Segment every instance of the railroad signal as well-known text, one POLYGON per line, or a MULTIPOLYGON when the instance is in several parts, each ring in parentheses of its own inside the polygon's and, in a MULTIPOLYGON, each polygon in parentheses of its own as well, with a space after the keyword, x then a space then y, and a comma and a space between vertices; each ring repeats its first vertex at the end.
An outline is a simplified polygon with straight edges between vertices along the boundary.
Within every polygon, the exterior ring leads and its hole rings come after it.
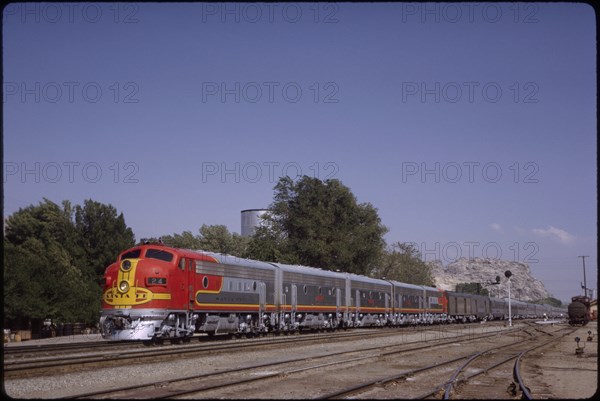
POLYGON ((509 314, 508 321, 508 327, 512 326, 512 321, 511 300, 511 284, 510 279, 512 275, 512 271, 508 270, 504 273, 507 279, 508 289, 508 316, 509 314))
POLYGON ((578 337, 575 337, 576 347, 576 352, 575 352, 577 356, 581 356, 584 353, 585 343, 582 344, 584 344, 583 347, 580 347, 580 340, 582 340, 578 337))

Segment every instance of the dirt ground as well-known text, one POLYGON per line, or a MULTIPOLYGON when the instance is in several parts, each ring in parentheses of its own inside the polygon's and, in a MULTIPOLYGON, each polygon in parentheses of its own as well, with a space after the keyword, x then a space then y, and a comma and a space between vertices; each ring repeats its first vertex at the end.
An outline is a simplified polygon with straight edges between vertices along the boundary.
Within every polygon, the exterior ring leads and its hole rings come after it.
POLYGON ((579 399, 590 398, 597 392, 598 380, 598 329, 597 322, 592 322, 587 325, 577 329, 575 333, 564 337, 561 341, 552 347, 537 351, 533 351, 531 355, 528 355, 523 364, 524 380, 529 383, 538 383, 530 388, 534 398, 571 399, 579 399), (583 348, 583 354, 576 355, 576 337, 580 338, 579 347, 583 348), (592 341, 587 341, 588 331, 592 332, 592 341))

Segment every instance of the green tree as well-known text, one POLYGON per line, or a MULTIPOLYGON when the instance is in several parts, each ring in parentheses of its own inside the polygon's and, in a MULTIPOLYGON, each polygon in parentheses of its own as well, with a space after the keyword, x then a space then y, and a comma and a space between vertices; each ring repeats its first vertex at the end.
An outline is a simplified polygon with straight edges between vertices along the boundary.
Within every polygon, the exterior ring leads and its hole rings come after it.
POLYGON ((191 249, 201 249, 201 243, 199 237, 195 236, 189 231, 185 231, 180 234, 166 235, 161 237, 162 242, 166 245, 176 248, 191 249))
POLYGON ((120 233, 110 232, 116 228, 104 221, 113 217, 111 213, 112 207, 86 200, 86 206, 73 208, 68 200, 62 203, 62 208, 45 198, 39 205, 20 209, 6 219, 4 242, 4 319, 23 322, 32 319, 51 317, 59 321, 68 322, 80 321, 90 323, 97 322, 100 307, 101 289, 98 282, 94 264, 103 265, 102 270, 113 260, 120 249, 105 257, 109 262, 91 259, 102 258, 105 252, 100 252, 113 242, 106 238, 120 233), (89 212, 91 207, 103 212, 95 214, 89 212), (73 216, 79 212, 79 226, 73 216))
POLYGON ((6 319, 25 321, 29 319, 50 317, 64 321, 84 321, 91 322, 96 320, 100 305, 100 290, 96 282, 88 275, 82 274, 81 268, 78 264, 83 251, 77 244, 77 235, 71 219, 73 210, 69 202, 65 201, 62 208, 45 198, 38 206, 30 206, 16 212, 7 218, 4 243, 4 280, 5 296, 4 311, 6 319))
POLYGON ((84 202, 83 208, 79 205, 75 207, 75 227, 80 247, 83 251, 83 258, 81 266, 86 270, 88 269, 98 277, 102 276, 107 266, 116 260, 116 256, 122 251, 133 246, 135 243, 133 231, 126 225, 123 213, 117 215, 117 210, 111 205, 106 205, 89 199, 84 202))
POLYGON ((236 233, 230 233, 225 225, 209 225, 203 224, 199 230, 199 235, 195 236, 190 231, 185 231, 181 234, 177 234, 162 236, 161 239, 165 245, 178 248, 193 249, 222 253, 241 257, 246 251, 249 240, 236 233))
POLYGON ((434 285, 431 273, 431 267, 426 263, 422 261, 420 252, 414 245, 407 243, 396 242, 389 247, 385 252, 382 258, 381 263, 372 273, 373 276, 399 281, 405 283, 432 286, 434 285))
POLYGON ((276 231, 276 227, 261 226, 256 228, 254 235, 250 237, 246 251, 242 256, 247 258, 265 261, 293 264, 298 263, 297 259, 295 259, 293 255, 288 255, 283 253, 285 239, 281 232, 276 231))
POLYGON ((239 256, 244 252, 247 241, 248 240, 236 233, 230 233, 225 225, 204 225, 200 229, 200 246, 203 250, 239 256))
POLYGON ((267 257, 274 257, 283 262, 290 263, 297 263, 329 270, 339 270, 362 274, 369 272, 379 262, 385 243, 382 236, 388 231, 382 224, 376 209, 369 203, 358 203, 352 192, 337 179, 322 181, 316 178, 304 176, 295 182, 290 177, 282 177, 275 187, 274 200, 265 219, 267 224, 254 235, 249 246, 249 256, 263 260, 267 257), (261 246, 265 246, 267 250, 261 250, 261 246))
POLYGON ((469 283, 458 283, 455 287, 455 291, 460 293, 475 294, 489 296, 489 291, 482 287, 481 283, 475 282, 469 283))
POLYGON ((539 299, 541 300, 532 301, 532 303, 546 305, 550 305, 555 307, 559 307, 563 306, 563 305, 562 301, 556 298, 552 297, 546 297, 548 298, 539 299))

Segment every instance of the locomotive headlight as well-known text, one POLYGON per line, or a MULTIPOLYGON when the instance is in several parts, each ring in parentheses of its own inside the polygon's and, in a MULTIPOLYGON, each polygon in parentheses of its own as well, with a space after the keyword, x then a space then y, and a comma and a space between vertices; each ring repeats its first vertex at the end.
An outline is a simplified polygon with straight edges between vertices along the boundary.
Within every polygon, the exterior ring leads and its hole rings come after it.
POLYGON ((120 292, 125 293, 129 290, 130 287, 128 282, 126 281, 121 281, 118 288, 120 292))
POLYGON ((129 271, 131 268, 132 267, 131 262, 130 260, 124 260, 121 265, 121 270, 125 272, 129 271))

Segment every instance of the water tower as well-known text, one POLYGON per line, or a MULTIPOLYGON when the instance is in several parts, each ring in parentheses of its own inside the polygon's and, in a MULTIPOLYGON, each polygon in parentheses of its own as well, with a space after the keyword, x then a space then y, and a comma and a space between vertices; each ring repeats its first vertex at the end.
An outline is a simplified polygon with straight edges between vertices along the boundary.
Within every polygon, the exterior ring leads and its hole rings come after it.
POLYGON ((261 218, 267 211, 266 209, 248 209, 241 211, 241 235, 245 237, 250 236, 254 234, 256 228, 260 226, 263 222, 261 218))

